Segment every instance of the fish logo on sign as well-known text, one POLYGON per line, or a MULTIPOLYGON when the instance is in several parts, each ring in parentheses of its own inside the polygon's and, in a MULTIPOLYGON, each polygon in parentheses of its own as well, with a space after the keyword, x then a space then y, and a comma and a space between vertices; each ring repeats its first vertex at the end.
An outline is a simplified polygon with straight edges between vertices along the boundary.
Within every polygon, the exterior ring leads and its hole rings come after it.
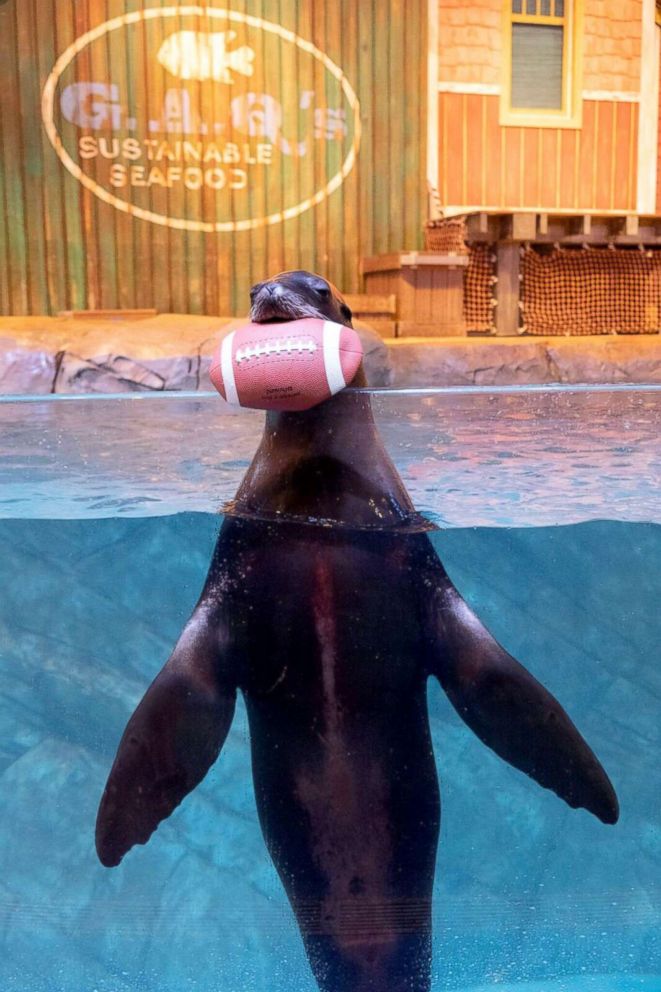
POLYGON ((159 50, 157 57, 161 65, 174 76, 184 80, 194 80, 202 82, 212 79, 217 82, 231 85, 234 81, 230 71, 247 76, 253 76, 255 52, 247 45, 228 52, 228 42, 232 42, 237 36, 236 31, 214 32, 179 31, 166 38, 159 50))

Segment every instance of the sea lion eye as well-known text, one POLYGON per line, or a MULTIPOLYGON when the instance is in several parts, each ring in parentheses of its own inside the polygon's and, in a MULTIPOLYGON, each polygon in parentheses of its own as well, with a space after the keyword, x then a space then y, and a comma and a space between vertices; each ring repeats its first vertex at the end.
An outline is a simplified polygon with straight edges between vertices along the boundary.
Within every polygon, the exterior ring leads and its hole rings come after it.
POLYGON ((322 299, 328 299, 330 296, 330 292, 329 287, 323 286, 316 287, 316 292, 320 295, 322 299))

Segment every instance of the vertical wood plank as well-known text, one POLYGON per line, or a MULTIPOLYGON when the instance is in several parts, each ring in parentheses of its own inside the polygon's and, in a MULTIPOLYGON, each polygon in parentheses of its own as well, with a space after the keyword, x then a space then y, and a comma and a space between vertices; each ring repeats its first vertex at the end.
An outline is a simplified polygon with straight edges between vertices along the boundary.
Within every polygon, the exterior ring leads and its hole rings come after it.
MULTIPOLYGON (((152 308, 156 306, 154 288, 154 277, 152 253, 152 224, 144 220, 127 216, 120 224, 121 237, 125 239, 127 252, 132 241, 132 254, 129 258, 133 268, 133 299, 131 303, 123 302, 131 298, 120 289, 121 306, 136 306, 140 308, 152 308)), ((126 101, 131 114, 136 120, 136 134, 147 136, 146 125, 148 117, 149 98, 145 68, 145 40, 144 27, 139 30, 127 30, 124 35, 125 49, 121 68, 118 64, 119 75, 126 79, 126 101)), ((138 0, 128 0, 124 5, 127 12, 138 8, 138 0)), ((123 251, 120 243, 119 252, 123 251)))
MULTIPOLYGON (((325 276, 329 275, 330 245, 333 236, 329 226, 328 198, 325 198, 316 209, 319 272, 325 276)), ((313 4, 313 39, 315 43, 322 51, 327 43, 326 34, 326 13, 324 4, 313 4)), ((326 143, 322 140, 316 139, 314 143, 315 153, 315 189, 322 185, 327 174, 327 156, 326 143)), ((326 101, 325 90, 326 76, 319 64, 315 62, 315 82, 314 86, 316 95, 315 105, 323 107, 326 101)))
POLYGON ((495 316, 496 331, 497 335, 513 335, 518 333, 519 325, 519 307, 520 283, 519 279, 520 263, 520 252, 518 244, 501 242, 497 247, 497 273, 496 296, 497 304, 495 316))
POLYGON ((398 306, 398 320, 412 321, 416 323, 416 273, 409 268, 392 271, 388 273, 390 286, 386 291, 390 293, 396 293, 398 306))
MULTIPOLYGON (((166 36, 165 19, 157 18, 145 24, 143 36, 143 70, 145 77, 145 90, 147 99, 146 112, 146 123, 152 120, 159 121, 163 113, 167 83, 166 71, 158 62, 153 53, 158 51, 166 36)), ((170 238, 168 228, 160 224, 150 224, 153 266, 153 287, 154 305, 160 311, 166 312, 174 310, 172 282, 180 278, 182 274, 173 272, 170 254, 170 238)), ((160 214, 167 213, 168 202, 166 191, 152 185, 144 194, 144 201, 149 209, 160 214)), ((167 134, 161 130, 147 130, 148 138, 160 143, 167 138, 167 134)), ((150 163, 146 162, 147 173, 150 163)))
POLYGON ((595 111, 596 103, 592 101, 584 101, 583 112, 583 126, 581 134, 579 171, 579 187, 578 204, 580 209, 589 210, 593 205, 593 164, 595 152, 594 134, 595 122, 595 111))
POLYGON ((465 198, 461 201, 467 204, 483 204, 482 191, 483 168, 488 152, 483 143, 483 132, 482 109, 484 97, 479 95, 468 95, 465 102, 465 118, 464 127, 466 136, 464 153, 465 183, 465 198))
MULTIPOLYGON (((657 140, 658 144, 657 155, 657 181, 656 204, 656 212, 661 214, 661 100, 660 98, 657 120, 657 140)), ((659 91, 661 94, 661 56, 659 59, 659 72, 660 76, 659 85, 659 91)))
MULTIPOLYGON (((0 167, 0 315, 7 315, 11 313, 11 296, 10 277, 11 255, 9 243, 9 232, 7 220, 7 201, 5 185, 5 169, 0 167)), ((3 134, 3 110, 2 101, 0 101, 0 155, 4 147, 3 134)), ((0 58, 4 55, 0 47, 0 58)), ((0 86, 3 80, 0 73, 0 86)))
POLYGON ((434 285, 433 273, 430 267, 425 266, 418 268, 414 275, 415 283, 415 321, 419 323, 431 323, 433 319, 434 285))
POLYGON ((558 193, 556 202, 558 206, 572 207, 575 201, 575 166, 576 144, 576 131, 562 130, 558 132, 559 148, 559 170, 558 193))
POLYGON ((629 161, 629 173, 628 210, 635 210, 637 201, 637 167, 638 157, 637 153, 638 143, 639 113, 639 103, 631 105, 632 123, 630 134, 629 161))
POLYGON ((554 209, 558 178, 556 174, 557 163, 556 150, 556 133, 553 129, 543 128, 541 132, 541 176, 540 205, 548 209, 554 209))
MULTIPOLYGON (((346 179, 341 189, 343 204, 343 250, 341 254, 343 266, 339 288, 345 292, 359 293, 360 225, 360 157, 358 165, 346 179)), ((351 85, 355 88, 358 83, 360 58, 358 5, 350 0, 343 0, 341 36, 341 64, 351 85)), ((407 144, 405 150, 405 174, 407 178, 410 164, 408 157, 409 152, 407 144)), ((301 257, 304 258, 302 229, 300 235, 301 257)))
POLYGON ((444 206, 449 204, 449 199, 448 176, 447 167, 449 154, 448 145, 448 128, 447 95, 444 91, 439 94, 439 105, 438 109, 439 115, 439 193, 441 200, 441 204, 444 206))
MULTIPOLYGON (((49 146, 46 153, 54 171, 60 176, 63 214, 63 252, 66 256, 67 288, 65 303, 65 309, 83 309, 87 307, 87 258, 85 247, 81 201, 81 186, 62 166, 53 149, 49 146)), ((55 50, 57 55, 61 54, 75 38, 73 0, 52 0, 53 4, 54 24, 45 17, 43 21, 43 31, 49 31, 54 27, 55 50)), ((67 145, 75 144, 76 136, 76 129, 62 118, 60 125, 63 139, 67 145)))
MULTIPOLYGON (((265 67, 262 89, 265 94, 275 94, 282 108, 282 123, 276 134, 273 146, 273 165, 267 169, 263 214, 269 214, 281 210, 298 202, 304 174, 307 178, 315 168, 314 145, 311 136, 303 155, 299 152, 299 113, 294 110, 299 103, 298 64, 293 50, 281 39, 264 36, 261 40, 262 61, 265 67)), ((298 242, 300 219, 296 216, 281 223, 269 225, 263 230, 267 275, 299 267, 298 242)), ((270 5, 265 1, 261 5, 264 18, 297 31, 296 12, 290 0, 278 0, 270 5)), ((308 40, 314 41, 317 26, 310 21, 308 40)), ((313 100, 308 111, 311 121, 314 104, 313 100)), ((316 88, 314 78, 310 89, 316 88)))
MULTIPOLYGON (((288 197, 291 180, 291 157, 277 147, 274 154, 275 168, 271 167, 267 189, 267 209, 269 213, 274 209, 278 210, 288 197)), ((267 251, 267 264, 269 276, 286 268, 285 224, 268 225, 265 230, 267 251)), ((282 93, 289 75, 288 71, 289 67, 287 57, 291 52, 283 52, 284 44, 278 39, 269 44, 265 43, 264 51, 269 53, 267 81, 276 80, 282 93)), ((326 233, 325 222, 325 213, 323 208, 317 212, 318 232, 318 246, 323 246, 321 251, 325 254, 326 233)), ((312 43, 318 44, 318 25, 315 21, 313 25, 312 43)), ((279 20, 280 12, 280 3, 270 6, 270 11, 276 13, 275 20, 279 20)), ((323 164, 315 159, 315 166, 318 170, 319 174, 323 174, 323 164)), ((315 92, 319 91, 319 84, 315 77, 315 92)), ((268 5, 265 9, 265 16, 269 18, 268 5)), ((316 17, 318 13, 314 4, 313 13, 316 17)), ((270 91, 270 86, 266 85, 265 92, 270 91)))
POLYGON ((0 72, 2 80, 3 104, 2 160, 5 177, 5 214, 8 234, 7 239, 12 247, 9 277, 9 292, 12 311, 17 314, 31 313, 28 289, 30 275, 25 220, 25 210, 26 202, 23 169, 20 101, 17 60, 18 49, 16 35, 15 11, 11 5, 0 10, 0 42, 4 50, 0 65, 0 72))
MULTIPOLYGON (((119 304, 117 274, 117 210, 93 196, 91 204, 92 214, 92 225, 90 233, 93 240, 98 261, 99 277, 99 293, 97 306, 101 308, 117 308, 119 304)), ((104 81, 111 79, 106 36, 103 43, 89 46, 90 79, 104 81)), ((87 0, 87 26, 91 27, 103 23, 107 18, 106 0, 87 0)), ((111 151, 115 136, 110 117, 104 129, 98 132, 98 138, 111 151)), ((97 168, 98 181, 104 184, 110 162, 104 161, 104 156, 100 155, 95 161, 97 168)))
POLYGON ((402 189, 401 170, 403 158, 404 132, 404 115, 401 101, 404 90, 404 61, 406 56, 404 24, 405 16, 405 4, 400 0, 391 0, 390 16, 385 29, 386 35, 375 35, 376 48, 380 48, 378 38, 383 37, 384 43, 383 47, 388 55, 390 66, 389 87, 387 145, 387 153, 389 160, 390 197, 388 213, 388 244, 398 243, 405 247, 405 230, 403 209, 391 209, 394 204, 402 202, 402 189))
MULTIPOLYGON (((170 277, 169 281, 170 309, 176 312, 200 313, 203 305, 205 268, 204 262, 206 249, 204 243, 204 234, 191 230, 183 230, 167 227, 167 247, 170 277)), ((213 200, 203 185, 198 189, 188 189, 182 184, 174 184, 171 188, 158 192, 165 205, 164 212, 170 217, 184 216, 194 220, 202 219, 202 204, 213 200)), ((160 20, 161 31, 160 36, 163 40, 176 31, 191 30, 201 34, 211 30, 219 30, 205 15, 185 17, 179 16, 160 20)), ((202 83, 192 79, 186 85, 193 119, 199 122, 199 128, 208 127, 210 106, 202 106, 201 91, 202 83)), ((189 135, 176 131, 158 136, 170 144, 181 138, 211 140, 213 135, 200 129, 199 134, 189 135)), ((168 91, 182 85, 164 71, 162 77, 162 88, 164 100, 168 91)))
POLYGON ((411 26, 411 32, 406 34, 406 43, 405 62, 407 66, 417 67, 418 75, 417 86, 412 90, 407 86, 401 97, 402 102, 400 112, 407 119, 409 100, 412 92, 418 95, 418 120, 417 133, 411 137, 410 158, 405 160, 406 174, 417 175, 417 183, 414 187, 412 178, 410 196, 406 193, 407 213, 406 247, 420 248, 423 244, 423 223, 427 216, 427 159, 428 117, 427 60, 419 55, 429 50, 428 26, 429 22, 427 4, 408 4, 403 13, 404 23, 411 26), (417 149, 417 171, 413 152, 417 149))
MULTIPOLYGON (((360 52, 358 86, 358 92, 361 105, 363 128, 362 145, 358 167, 360 171, 360 211, 363 222, 362 255, 368 257, 377 254, 373 205, 374 195, 373 184, 375 175, 381 176, 381 170, 375 167, 375 139, 374 120, 376 79, 374 61, 374 40, 373 11, 375 0, 364 0, 358 6, 358 43, 360 52)), ((383 96, 379 92, 379 100, 383 96)))
MULTIPOLYGON (((254 282, 264 280, 270 273, 269 240, 271 231, 266 227, 258 227, 253 230, 219 233, 217 241, 217 250, 222 277, 219 282, 219 293, 222 312, 245 314, 249 306, 248 290, 254 282)), ((230 28, 237 32, 236 44, 250 44, 255 51, 250 90, 256 94, 265 93, 269 90, 268 80, 277 73, 277 66, 270 64, 278 60, 268 56, 267 39, 262 31, 252 35, 244 24, 236 23, 230 28)), ((244 201, 249 217, 264 217, 268 215, 278 193, 273 173, 277 165, 265 168, 260 182, 250 180, 244 201)), ((235 127, 231 112, 231 100, 234 94, 225 92, 221 94, 221 116, 227 119, 229 131, 223 136, 241 147, 245 143, 271 140, 265 135, 252 139, 235 127)), ((250 14, 269 20, 278 20, 278 5, 261 0, 238 0, 231 8, 242 14, 250 14)), ((237 198, 230 196, 229 217, 236 222, 243 216, 237 198)), ((277 158, 276 142, 272 141, 273 159, 277 158)))
POLYGON ((612 106, 605 103, 599 103, 598 108, 595 185, 595 197, 594 204, 597 209, 609 210, 611 201, 611 163, 613 151, 612 146, 614 136, 612 128, 613 121, 612 106))
MULTIPOLYGON (((311 188, 314 182, 315 166, 313 129, 314 111, 315 75, 313 61, 297 48, 296 53, 296 76, 298 83, 297 105, 298 109, 296 139, 300 142, 306 141, 305 155, 300 158, 297 186, 297 203, 303 198, 304 191, 311 188)), ((309 267, 314 271, 318 271, 316 224, 316 209, 304 211, 298 220, 298 266, 309 267)), ((300 37, 307 41, 311 41, 313 37, 312 9, 310 4, 296 3, 295 29, 300 37)))
MULTIPOLYGON (((80 205, 82 232, 81 240, 86 261, 86 309, 98 309, 101 305, 101 293, 96 235, 95 197, 87 188, 80 186, 80 205)), ((78 38, 88 30, 89 20, 86 0, 72 0, 74 38, 78 38)), ((79 82, 93 79, 89 48, 87 46, 78 56, 75 63, 76 81, 79 82)), ((96 167, 90 166, 90 173, 96 180, 96 167)))
MULTIPOLYGON (((300 63, 297 58, 298 48, 293 50, 283 42, 279 42, 281 64, 280 79, 280 91, 284 114, 283 132, 290 144, 292 155, 283 156, 283 167, 280 173, 281 189, 279 194, 283 207, 300 202, 304 197, 303 174, 307 169, 309 155, 307 147, 302 155, 298 143, 303 140, 300 113, 296 111, 301 101, 301 88, 299 72, 300 63)), ((300 215, 284 222, 278 240, 281 248, 279 267, 283 269, 301 269, 300 234, 302 221, 300 215)), ((297 32, 297 0, 279 0, 277 21, 280 25, 297 32)), ((310 122, 312 115, 309 111, 306 116, 310 122)))
POLYGON ((454 204, 461 204, 463 181, 464 165, 461 153, 461 137, 463 129, 462 102, 460 95, 448 93, 444 101, 448 139, 446 161, 447 203, 454 204))
MULTIPOLYGON (((221 238, 228 239, 218 232, 210 233, 186 231, 184 238, 185 259, 189 288, 188 312, 215 314, 219 312, 219 282, 221 266, 221 238), (191 277, 197 265, 199 269, 196 282, 191 277)), ((212 86, 210 92, 208 115, 211 140, 222 143, 226 136, 217 128, 229 120, 227 101, 216 86, 212 86)), ((201 218, 216 221, 220 219, 222 208, 223 194, 211 189, 204 189, 202 197, 202 210, 197 213, 201 218)), ((211 31, 219 30, 207 15, 205 30, 211 31)), ((202 114, 201 86, 198 84, 198 114, 202 114)), ((245 41, 240 37, 240 45, 245 41)))
POLYGON ((538 137, 536 129, 523 129, 523 156, 524 160, 523 171, 522 204, 527 207, 535 207, 539 205, 538 163, 538 137))
POLYGON ((390 21, 388 5, 377 1, 374 6, 374 16, 372 34, 373 54, 375 74, 374 81, 373 125, 374 131, 374 150, 372 182, 379 184, 372 197, 374 216, 374 229, 375 249, 377 253, 386 252, 389 241, 391 203, 395 202, 395 192, 392 186, 393 179, 391 175, 389 165, 391 97, 390 55, 388 42, 392 28, 390 21))
POLYGON ((616 193, 615 186, 617 163, 618 153, 617 149, 618 129, 617 103, 613 102, 611 109, 611 134, 610 153, 609 200, 609 209, 613 210, 615 205, 616 193))
POLYGON ((505 203, 506 175, 507 152, 506 139, 506 129, 500 127, 499 132, 500 158, 499 156, 500 167, 499 186, 497 202, 501 204, 505 203))
POLYGON ((514 207, 518 205, 520 164, 519 157, 519 129, 511 127, 503 128, 504 144, 505 149, 503 166, 504 170, 504 202, 514 207))
MULTIPOLYGON (((249 306, 248 292, 252 281, 253 261, 253 251, 257 245, 265 258, 268 233, 264 228, 255 231, 219 232, 215 235, 218 272, 218 309, 221 314, 245 314, 249 306)), ((250 138, 235 129, 230 110, 230 94, 224 93, 220 97, 221 115, 227 121, 227 129, 221 137, 240 146, 250 138)), ((253 82, 255 93, 264 91, 264 40, 260 37, 257 43, 253 82)), ((258 2, 250 4, 243 0, 239 0, 231 7, 239 12, 264 16, 263 4, 258 2)), ((222 212, 225 219, 236 222, 239 218, 235 198, 229 195, 229 209, 222 212)), ((247 43, 248 38, 245 26, 237 24, 232 27, 241 43, 247 43)), ((255 207, 255 192, 251 189, 248 194, 249 207, 255 207)), ((265 209, 258 212, 262 216, 266 213, 265 209)), ((253 46, 256 39, 251 38, 253 46)))
POLYGON ((486 140, 487 146, 490 150, 486 179, 486 196, 485 205, 496 207, 502 203, 501 190, 501 130, 499 126, 499 97, 487 96, 485 100, 486 124, 486 140))
POLYGON ((462 127, 460 151, 462 166, 462 181, 460 201, 463 205, 468 203, 467 186, 468 158, 468 130, 467 107, 467 95, 462 93, 461 100, 461 107, 462 127))
POLYGON ((45 313, 49 312, 49 299, 46 261, 43 187, 44 182, 43 159, 40 130, 32 125, 32 108, 39 106, 40 98, 38 71, 36 64, 34 45, 36 28, 32 3, 15 5, 18 76, 17 78, 20 115, 18 129, 25 201, 24 223, 29 269, 28 296, 30 311, 45 313))
POLYGON ((614 188, 613 206, 619 210, 629 210, 629 205, 627 185, 629 166, 629 147, 633 118, 633 103, 617 103, 616 108, 615 135, 615 174, 613 182, 614 188))
MULTIPOLYGON (((327 230, 327 261, 325 273, 332 282, 339 286, 343 277, 344 229, 344 219, 343 204, 344 189, 341 187, 324 200, 327 230)), ((324 28, 322 48, 336 64, 341 64, 342 50, 341 38, 342 28, 342 7, 338 3, 321 5, 324 12, 324 28)), ((341 169, 343 158, 343 142, 336 140, 329 141, 324 138, 321 143, 325 148, 325 176, 329 177, 335 174, 341 169)), ((324 73, 323 103, 330 109, 336 109, 338 105, 337 83, 324 73)))
MULTIPOLYGON (((108 215, 109 231, 113 230, 116 287, 115 292, 116 306, 120 308, 130 308, 136 305, 136 245, 134 239, 136 224, 132 217, 118 210, 109 208, 108 215)), ((128 36, 131 32, 121 30, 108 33, 105 38, 106 79, 111 79, 118 86, 124 119, 129 116, 131 107, 129 83, 129 75, 126 55, 128 36)), ((126 133, 123 120, 120 128, 114 131, 111 123, 109 130, 110 140, 115 138, 121 143, 126 133)), ((106 21, 117 13, 117 4, 107 0, 103 14, 106 21)), ((112 305, 105 302, 109 295, 107 289, 104 293, 104 305, 112 305)))
POLYGON ((573 151, 574 157, 574 162, 573 169, 574 173, 573 192, 573 201, 572 205, 574 209, 578 209, 580 200, 580 184, 579 180, 580 174, 581 155, 582 129, 577 129, 574 133, 574 147, 573 151))
POLYGON ((593 148, 593 156, 591 164, 591 185, 589 205, 589 209, 596 209, 597 203, 596 190, 597 192, 597 180, 599 163, 597 156, 597 151, 599 140, 601 103, 595 100, 594 107, 593 130, 592 140, 593 148))
MULTIPOLYGON (((51 313, 68 307, 69 303, 66 240, 66 234, 63 207, 63 177, 59 162, 54 153, 43 127, 38 127, 41 144, 42 178, 40 190, 43 202, 44 241, 48 300, 47 312, 51 313)), ((49 23, 37 1, 33 0, 34 48, 34 69, 40 93, 56 58, 54 44, 55 38, 54 25, 49 23)))
MULTIPOLYGON (((167 247, 170 271, 169 287, 170 307, 174 312, 201 313, 203 308, 205 267, 204 263, 205 253, 204 236, 199 232, 167 227, 167 247)), ((164 205, 164 212, 170 217, 176 218, 184 216, 194 221, 202 218, 202 203, 210 205, 213 200, 213 192, 203 187, 197 190, 189 189, 182 183, 174 183, 171 188, 157 191, 164 205)), ((191 30, 200 34, 217 29, 206 16, 184 17, 179 15, 154 22, 160 26, 159 41, 183 30, 191 30)), ((201 82, 192 79, 185 87, 190 97, 191 115, 193 120, 206 123, 206 118, 212 116, 201 103, 201 82)), ((213 134, 186 134, 183 130, 159 134, 158 138, 171 145, 182 139, 213 139, 213 134)), ((179 81, 163 72, 162 89, 164 99, 168 90, 179 88, 179 81)), ((156 164, 167 169, 168 163, 167 159, 156 164)), ((212 216, 211 211, 205 216, 212 216)))
POLYGON ((630 137, 633 126, 633 105, 629 103, 616 104, 617 110, 615 147, 616 152, 615 175, 614 179, 615 191, 614 205, 618 209, 625 210, 629 209, 628 184, 629 153, 630 137))
MULTIPOLYGON (((480 120, 481 148, 486 150, 488 146, 487 141, 487 103, 486 96, 482 95, 480 101, 480 120)), ((484 206, 487 202, 487 173, 488 169, 487 162, 487 157, 486 153, 482 155, 480 193, 479 204, 484 206)))

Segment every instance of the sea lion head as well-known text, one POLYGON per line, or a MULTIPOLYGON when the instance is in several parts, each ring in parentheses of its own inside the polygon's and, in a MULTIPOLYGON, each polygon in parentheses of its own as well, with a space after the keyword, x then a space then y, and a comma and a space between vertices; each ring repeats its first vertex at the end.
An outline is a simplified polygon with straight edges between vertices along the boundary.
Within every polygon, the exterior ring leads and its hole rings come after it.
POLYGON ((337 289, 326 279, 316 274, 301 270, 295 270, 278 274, 266 281, 255 284, 250 291, 251 304, 250 319, 256 323, 275 323, 307 318, 319 318, 352 327, 352 312, 337 289))

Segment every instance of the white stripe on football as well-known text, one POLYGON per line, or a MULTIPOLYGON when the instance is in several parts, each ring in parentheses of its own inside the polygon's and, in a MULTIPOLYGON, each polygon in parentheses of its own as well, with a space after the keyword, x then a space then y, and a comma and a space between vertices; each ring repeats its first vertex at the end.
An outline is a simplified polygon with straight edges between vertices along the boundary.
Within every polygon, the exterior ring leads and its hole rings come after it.
POLYGON ((232 404, 255 409, 301 411, 308 409, 326 400, 350 383, 356 374, 363 356, 362 344, 357 333, 351 328, 318 318, 306 318, 284 323, 259 324, 251 323, 234 331, 225 337, 211 366, 210 377, 214 386, 225 399, 232 404))

